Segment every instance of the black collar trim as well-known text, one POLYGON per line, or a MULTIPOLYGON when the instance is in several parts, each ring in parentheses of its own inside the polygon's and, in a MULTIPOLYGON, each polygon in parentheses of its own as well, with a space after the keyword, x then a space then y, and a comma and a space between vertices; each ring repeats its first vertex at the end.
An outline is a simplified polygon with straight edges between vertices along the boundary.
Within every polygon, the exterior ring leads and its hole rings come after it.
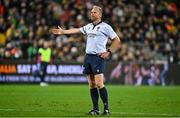
POLYGON ((92 23, 93 25, 93 29, 98 25, 103 22, 101 21, 96 24, 92 23))

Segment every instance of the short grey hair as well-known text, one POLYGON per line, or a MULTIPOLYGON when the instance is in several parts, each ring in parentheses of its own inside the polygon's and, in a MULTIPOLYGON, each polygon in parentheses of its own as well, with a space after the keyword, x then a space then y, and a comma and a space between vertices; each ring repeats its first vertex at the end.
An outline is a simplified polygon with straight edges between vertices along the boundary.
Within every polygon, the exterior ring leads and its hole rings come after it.
POLYGON ((92 9, 98 9, 101 16, 102 18, 102 12, 103 12, 101 7, 96 5, 93 5, 92 9))

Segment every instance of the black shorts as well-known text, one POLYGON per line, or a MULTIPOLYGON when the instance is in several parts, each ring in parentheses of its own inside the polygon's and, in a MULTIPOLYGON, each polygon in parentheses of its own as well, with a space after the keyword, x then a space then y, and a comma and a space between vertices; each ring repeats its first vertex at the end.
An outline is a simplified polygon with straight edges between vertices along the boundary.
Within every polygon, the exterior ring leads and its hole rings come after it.
POLYGON ((83 73, 86 74, 95 74, 93 75, 99 74, 104 72, 105 68, 105 59, 101 58, 99 55, 93 54, 86 54, 85 57, 83 66, 84 68, 83 73))

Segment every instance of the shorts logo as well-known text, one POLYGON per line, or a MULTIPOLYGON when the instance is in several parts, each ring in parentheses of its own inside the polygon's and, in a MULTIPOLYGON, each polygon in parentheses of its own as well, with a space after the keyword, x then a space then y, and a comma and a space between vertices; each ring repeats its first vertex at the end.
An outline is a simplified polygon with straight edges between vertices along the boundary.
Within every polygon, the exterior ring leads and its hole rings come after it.
POLYGON ((96 71, 99 72, 99 69, 96 71))

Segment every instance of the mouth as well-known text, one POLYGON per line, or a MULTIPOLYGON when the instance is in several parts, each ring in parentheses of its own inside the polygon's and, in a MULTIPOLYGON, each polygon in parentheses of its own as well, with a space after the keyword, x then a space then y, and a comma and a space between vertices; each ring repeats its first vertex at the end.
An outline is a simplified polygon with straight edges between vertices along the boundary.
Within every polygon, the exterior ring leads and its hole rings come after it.
POLYGON ((94 19, 96 17, 92 16, 91 15, 91 19, 94 19))

